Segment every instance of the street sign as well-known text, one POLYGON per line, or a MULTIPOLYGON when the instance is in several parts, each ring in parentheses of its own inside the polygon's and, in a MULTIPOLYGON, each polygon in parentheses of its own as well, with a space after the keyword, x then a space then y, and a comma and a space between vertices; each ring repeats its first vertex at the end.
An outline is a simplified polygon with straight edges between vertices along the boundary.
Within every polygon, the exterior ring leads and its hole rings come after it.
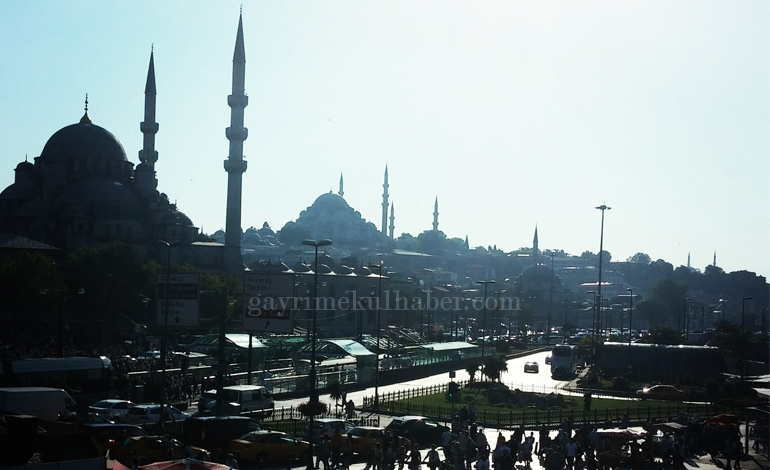
POLYGON ((158 274, 158 304, 157 317, 158 325, 165 325, 167 311, 166 307, 168 301, 168 327, 197 327, 199 323, 199 295, 200 277, 198 273, 171 273, 170 275, 164 274, 158 274))
POLYGON ((291 333, 293 329, 292 315, 294 308, 294 273, 275 273, 267 274, 247 273, 244 278, 244 313, 242 326, 245 331, 252 331, 282 333, 291 333))

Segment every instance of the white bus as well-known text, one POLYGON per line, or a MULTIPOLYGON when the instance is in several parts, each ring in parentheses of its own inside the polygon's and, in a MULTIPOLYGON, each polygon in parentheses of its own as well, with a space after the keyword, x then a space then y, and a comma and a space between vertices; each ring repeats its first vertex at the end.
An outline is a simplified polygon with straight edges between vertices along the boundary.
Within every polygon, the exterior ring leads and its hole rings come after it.
POLYGON ((573 345, 559 344, 554 346, 551 352, 551 374, 553 378, 571 378, 575 376, 578 366, 582 365, 582 359, 578 357, 577 348, 573 345))

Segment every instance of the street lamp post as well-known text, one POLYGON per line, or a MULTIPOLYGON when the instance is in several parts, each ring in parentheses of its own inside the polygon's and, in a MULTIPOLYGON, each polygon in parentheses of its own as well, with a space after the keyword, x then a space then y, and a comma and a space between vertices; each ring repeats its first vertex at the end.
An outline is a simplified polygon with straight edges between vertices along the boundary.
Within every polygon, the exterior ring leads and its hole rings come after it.
POLYGON ((612 209, 605 204, 601 205, 596 207, 596 209, 601 210, 602 215, 601 218, 600 243, 599 258, 598 284, 597 288, 598 292, 597 294, 600 300, 600 305, 598 317, 601 318, 601 314, 602 284, 602 273, 603 251, 603 238, 604 216, 606 210, 612 209))
POLYGON ((379 371, 380 363, 379 359, 380 351, 380 344, 381 332, 380 327, 382 304, 382 279, 383 275, 382 270, 382 260, 380 263, 370 267, 378 270, 378 305, 376 321, 376 329, 377 335, 375 363, 375 411, 379 413, 379 383, 380 369, 379 371))
POLYGON ((689 317, 688 302, 694 300, 694 298, 685 298, 684 302, 683 323, 684 323, 685 343, 687 343, 689 338, 688 323, 689 317))
POLYGON ((626 288, 629 293, 629 349, 632 341, 632 326, 633 304, 633 293, 632 288, 626 288))
POLYGON ((485 340, 486 332, 486 318, 487 288, 488 284, 493 284, 497 281, 491 280, 487 280, 483 281, 477 281, 477 284, 480 284, 484 286, 483 314, 482 317, 482 346, 481 355, 483 359, 485 352, 485 348, 486 338, 485 340))
POLYGON ((592 365, 594 364, 595 346, 596 319, 596 291, 587 291, 586 293, 591 294, 593 299, 592 310, 592 324, 591 347, 591 361, 592 365))
POLYGON ((742 315, 741 320, 742 318, 741 327, 743 329, 745 329, 745 304, 746 300, 750 300, 754 298, 750 296, 746 296, 748 297, 743 297, 742 302, 742 315))
POLYGON ((331 245, 332 241, 328 239, 318 240, 311 240, 307 239, 302 241, 302 245, 313 246, 315 251, 314 280, 314 292, 313 315, 311 338, 311 362, 309 376, 310 385, 309 416, 309 434, 310 444, 309 453, 310 457, 307 469, 313 469, 313 441, 314 414, 316 413, 318 405, 318 399, 316 387, 316 352, 317 320, 318 286, 318 248, 331 245))
POLYGON ((160 419, 160 424, 161 434, 165 434, 165 416, 166 386, 166 369, 167 347, 168 318, 169 314, 170 284, 171 248, 172 244, 164 240, 159 240, 158 244, 167 248, 166 278, 164 314, 164 320, 161 341, 160 362, 161 360, 161 396, 160 419))

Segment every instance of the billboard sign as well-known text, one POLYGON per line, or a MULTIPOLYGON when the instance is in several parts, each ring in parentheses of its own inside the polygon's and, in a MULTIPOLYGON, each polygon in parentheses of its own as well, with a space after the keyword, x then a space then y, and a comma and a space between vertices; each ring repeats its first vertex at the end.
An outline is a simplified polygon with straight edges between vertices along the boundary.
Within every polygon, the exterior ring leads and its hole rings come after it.
POLYGON ((244 279, 244 306, 243 329, 247 331, 253 331, 277 333, 291 333, 293 329, 294 289, 294 273, 272 273, 268 274, 246 273, 244 279))
POLYGON ((158 274, 158 306, 157 317, 158 325, 164 326, 166 319, 166 313, 168 313, 168 326, 177 327, 197 327, 199 323, 199 301, 200 275, 196 273, 175 273, 167 274, 158 274))

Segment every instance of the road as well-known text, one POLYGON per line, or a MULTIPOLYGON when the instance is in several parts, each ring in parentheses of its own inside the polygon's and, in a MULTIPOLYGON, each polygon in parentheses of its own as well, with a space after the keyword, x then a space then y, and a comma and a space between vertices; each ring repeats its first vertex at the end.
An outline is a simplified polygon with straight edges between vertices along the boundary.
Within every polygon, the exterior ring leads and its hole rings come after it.
MULTIPOLYGON (((508 370, 501 375, 501 382, 513 389, 518 388, 525 391, 533 391, 547 393, 569 382, 551 379, 550 366, 545 364, 545 359, 551 352, 541 351, 530 355, 507 360, 508 370), (540 373, 523 373, 524 365, 528 361, 535 361, 539 363, 540 373)), ((442 373, 422 378, 379 387, 380 394, 450 382, 449 373, 442 373)), ((361 404, 364 397, 374 397, 376 388, 370 387, 364 390, 349 392, 347 396, 357 405, 361 404)), ((302 397, 275 401, 275 408, 288 407, 295 407, 300 404, 307 401, 308 397, 302 397)), ((469 381, 469 375, 465 369, 455 370, 455 381, 469 381)), ((329 399, 321 395, 320 400, 329 399)))

